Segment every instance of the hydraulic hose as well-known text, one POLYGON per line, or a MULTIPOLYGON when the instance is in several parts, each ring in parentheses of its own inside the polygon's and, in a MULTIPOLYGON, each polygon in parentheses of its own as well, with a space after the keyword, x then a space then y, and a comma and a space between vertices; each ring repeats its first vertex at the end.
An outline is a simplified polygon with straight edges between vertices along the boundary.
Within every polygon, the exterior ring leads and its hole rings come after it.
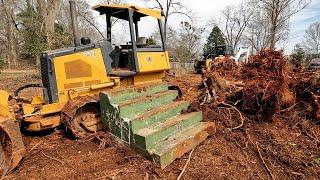
POLYGON ((18 97, 20 92, 25 89, 35 87, 39 87, 39 88, 43 86, 40 84, 28 84, 26 85, 21 87, 14 91, 14 97, 18 97))

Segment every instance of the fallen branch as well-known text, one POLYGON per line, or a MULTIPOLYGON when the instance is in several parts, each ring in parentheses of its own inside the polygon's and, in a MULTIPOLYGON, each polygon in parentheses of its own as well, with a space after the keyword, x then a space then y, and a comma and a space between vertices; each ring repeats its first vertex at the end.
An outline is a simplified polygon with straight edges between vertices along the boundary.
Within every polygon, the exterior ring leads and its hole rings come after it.
POLYGON ((305 175, 303 173, 291 171, 292 174, 305 177, 305 175))
POLYGON ((39 142, 32 147, 26 154, 22 161, 21 162, 21 163, 25 161, 28 157, 28 156, 32 155, 30 153, 39 146, 42 142, 41 140, 40 142, 39 142))
POLYGON ((255 144, 260 158, 262 161, 267 171, 273 180, 275 180, 274 176, 273 175, 265 162, 262 156, 259 148, 257 144, 257 141, 255 144))
MULTIPOLYGON (((58 162, 62 164, 63 165, 67 165, 74 170, 76 170, 76 168, 72 166, 72 165, 68 163, 63 161, 56 158, 54 158, 45 154, 43 151, 40 152, 46 157, 53 160, 58 162)), ((58 153, 58 151, 56 151, 59 156, 60 156, 58 153)))
MULTIPOLYGON (((318 143, 320 143, 320 140, 313 136, 308 133, 306 129, 302 127, 303 128, 301 128, 303 133, 310 138, 318 143)), ((302 126, 302 125, 301 124, 301 126, 302 126)))
POLYGON ((58 159, 51 157, 47 155, 42 151, 40 152, 46 157, 53 160, 58 162, 62 164, 64 164, 66 163, 58 159))
POLYGON ((189 155, 188 159, 185 165, 184 166, 183 170, 182 170, 177 179, 178 180, 179 180, 183 177, 182 176, 184 173, 187 167, 187 166, 189 163, 191 159, 192 154, 194 150, 193 148, 189 155))
POLYGON ((203 80, 203 84, 205 87, 205 94, 203 98, 203 101, 199 104, 202 105, 206 103, 211 103, 213 99, 213 98, 210 93, 209 88, 206 82, 206 79, 203 80))
POLYGON ((43 142, 41 141, 39 142, 30 149, 27 153, 25 157, 26 157, 36 148, 43 142))
POLYGON ((296 103, 288 108, 281 110, 280 113, 289 111, 297 105, 300 104, 298 103, 300 102, 296 103))

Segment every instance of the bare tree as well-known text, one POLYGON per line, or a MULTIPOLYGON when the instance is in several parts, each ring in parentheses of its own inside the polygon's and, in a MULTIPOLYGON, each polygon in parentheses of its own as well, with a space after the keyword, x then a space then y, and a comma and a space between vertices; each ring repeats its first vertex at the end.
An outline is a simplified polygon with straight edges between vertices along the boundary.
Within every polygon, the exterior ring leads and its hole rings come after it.
MULTIPOLYGON (((167 41, 166 39, 167 47, 168 51, 174 51, 175 47, 179 44, 179 32, 177 30, 170 26, 168 26, 167 35, 167 41)), ((161 43, 161 38, 160 33, 157 29, 156 31, 152 33, 151 37, 155 39, 155 41, 161 43)))
POLYGON ((177 41, 176 45, 174 46, 174 50, 180 62, 192 62, 192 60, 196 58, 200 51, 202 47, 200 44, 201 36, 201 35, 204 31, 204 28, 200 28, 188 22, 183 21, 185 22, 181 22, 181 26, 177 41))
MULTIPOLYGON (((87 8, 83 9, 83 6, 81 11, 81 7, 79 7, 78 15, 84 20, 92 26, 100 35, 103 39, 107 39, 106 38, 104 34, 100 29, 96 23, 94 19, 95 19, 92 13, 92 10, 87 8)), ((99 0, 100 4, 121 4, 122 2, 122 0, 99 0)), ((119 21, 117 20, 119 19, 112 18, 111 19, 111 24, 112 26, 119 21)))
POLYGON ((304 41, 303 45, 306 50, 310 53, 313 53, 320 54, 320 22, 316 22, 312 24, 308 27, 308 28, 305 33, 304 41))
MULTIPOLYGON (((94 15, 88 0, 77 0, 77 7, 78 23, 79 31, 82 36, 86 36, 90 37, 95 40, 101 39, 101 38, 105 39, 105 33, 101 27, 99 26, 97 18, 94 15)), ((63 25, 68 28, 68 32, 72 34, 69 4, 68 0, 61 0, 61 7, 58 15, 57 18, 58 23, 63 25)), ((102 4, 119 4, 123 1, 121 0, 100 0, 99 3, 102 4)), ((113 25, 118 21, 112 18, 112 25, 113 25)))
POLYGON ((165 39, 167 39, 168 23, 169 18, 171 15, 178 14, 188 17, 190 19, 192 19, 191 14, 190 16, 191 12, 181 1, 182 0, 144 0, 147 2, 151 2, 151 8, 156 8, 161 10, 164 14, 164 35, 165 39))
POLYGON ((103 33, 98 26, 98 24, 93 14, 93 12, 90 5, 84 0, 78 0, 77 3, 77 12, 79 25, 79 29, 82 35, 92 37, 92 38, 97 40, 102 38, 105 39, 105 37, 103 33))
POLYGON ((40 13, 43 19, 43 21, 46 37, 47 45, 47 49, 51 50, 53 43, 54 24, 55 23, 56 17, 59 11, 61 0, 37 0, 37 1, 39 8, 40 13))
POLYGON ((224 22, 224 29, 227 42, 230 45, 235 49, 239 43, 242 37, 244 32, 248 25, 250 20, 252 17, 254 12, 252 8, 251 9, 246 2, 244 3, 239 4, 241 5, 233 6, 228 6, 222 11, 222 15, 224 22))
POLYGON ((270 37, 269 46, 271 49, 275 48, 275 45, 279 39, 279 34, 281 34, 281 30, 285 29, 288 24, 291 17, 306 7, 311 1, 312 0, 257 0, 261 3, 261 8, 257 8, 257 9, 264 10, 267 17, 270 30, 270 37))
POLYGON ((270 38, 270 30, 268 22, 269 22, 267 16, 265 15, 265 11, 261 10, 259 6, 250 4, 252 7, 256 7, 253 15, 250 21, 249 22, 248 26, 244 33, 244 44, 245 44, 251 47, 252 52, 255 52, 253 51, 259 52, 260 50, 268 47, 270 38))
POLYGON ((8 68, 11 69, 12 67, 17 65, 17 35, 15 25, 14 15, 13 8, 13 2, 10 0, 1 0, 1 14, 3 14, 3 19, 4 23, 2 27, 4 30, 5 37, 4 35, 3 40, 5 42, 6 50, 6 61, 8 64, 8 68))

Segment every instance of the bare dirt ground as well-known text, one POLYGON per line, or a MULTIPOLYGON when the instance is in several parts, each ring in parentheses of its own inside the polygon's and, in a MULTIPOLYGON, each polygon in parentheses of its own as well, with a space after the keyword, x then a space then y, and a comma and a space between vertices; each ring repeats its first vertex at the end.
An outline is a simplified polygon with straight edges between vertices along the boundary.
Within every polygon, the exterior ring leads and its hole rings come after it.
MULTIPOLYGON (((235 112, 206 105, 200 107, 198 103, 198 87, 201 83, 201 76, 193 74, 184 74, 176 77, 168 76, 169 83, 180 86, 184 94, 182 98, 187 100, 193 104, 191 110, 204 110, 204 121, 212 121, 216 123, 217 132, 194 150, 189 163, 183 176, 184 179, 320 179, 320 173, 320 125, 306 118, 302 111, 291 110, 275 116, 275 120, 269 123, 255 121, 253 117, 245 117, 244 127, 230 132, 229 128, 239 124, 239 118, 235 112)), ((73 140, 65 136, 61 128, 38 135, 24 135, 24 141, 27 148, 27 155, 15 171, 8 175, 5 179, 176 179, 181 172, 188 158, 188 153, 163 170, 155 166, 145 158, 108 135, 103 136, 104 144, 93 138, 85 140, 73 140)), ((40 82, 39 76, 29 76, 6 78, 0 74, 0 89, 5 89, 12 92, 16 88, 27 83, 40 82)), ((30 89, 26 94, 32 94, 35 90, 30 89)), ((298 105, 293 109, 299 109, 298 105)))

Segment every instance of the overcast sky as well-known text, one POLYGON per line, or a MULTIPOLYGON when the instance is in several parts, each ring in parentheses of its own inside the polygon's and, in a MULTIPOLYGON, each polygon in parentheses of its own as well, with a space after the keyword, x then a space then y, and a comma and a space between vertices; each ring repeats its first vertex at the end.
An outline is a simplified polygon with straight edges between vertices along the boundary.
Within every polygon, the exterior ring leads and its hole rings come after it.
MULTIPOLYGON (((315 22, 320 21, 320 0, 312 0, 311 4, 305 9, 293 16, 291 20, 290 26, 291 30, 290 31, 289 40, 277 45, 286 50, 286 53, 291 53, 295 44, 301 42, 303 39, 304 33, 307 28, 310 24, 315 22)), ((197 21, 197 25, 201 26, 205 26, 210 21, 213 19, 217 22, 219 22, 221 10, 222 10, 228 5, 234 4, 238 4, 244 0, 183 0, 184 4, 191 9, 196 17, 198 17, 197 21)), ((170 20, 170 25, 178 24, 183 18, 178 16, 174 17, 172 16, 170 20)), ((141 6, 145 6, 145 3, 140 0, 125 0, 129 3, 141 6)), ((94 0, 90 1, 90 5, 95 5, 100 0, 94 0)), ((104 22, 103 20, 99 22, 104 22)), ((153 26, 149 28, 154 28, 153 26)))

